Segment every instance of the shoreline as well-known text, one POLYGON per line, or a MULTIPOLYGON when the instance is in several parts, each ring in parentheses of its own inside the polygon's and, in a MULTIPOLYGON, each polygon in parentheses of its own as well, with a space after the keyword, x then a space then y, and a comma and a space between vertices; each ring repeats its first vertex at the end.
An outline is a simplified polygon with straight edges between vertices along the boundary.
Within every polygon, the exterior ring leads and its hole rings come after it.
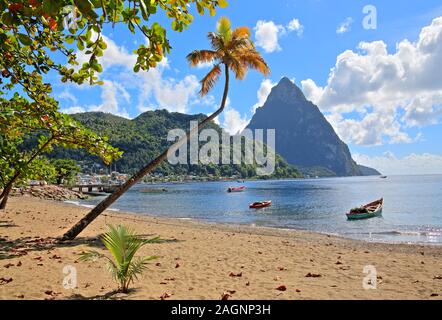
MULTIPOLYGON (((182 218, 176 217, 167 217, 146 212, 134 212, 113 208, 105 210, 108 211, 140 217, 146 217, 162 219, 167 219, 183 221, 192 221, 203 224, 211 225, 228 226, 244 228, 259 229, 259 228, 272 230, 276 231, 280 230, 284 231, 302 232, 311 233, 319 235, 328 236, 354 241, 359 241, 365 243, 369 243, 393 245, 406 245, 429 246, 442 247, 442 242, 430 242, 392 241, 376 239, 371 240, 367 239, 362 239, 349 237, 342 234, 322 232, 299 228, 294 228, 271 226, 254 226, 246 223, 242 224, 238 222, 234 223, 213 222, 208 220, 183 217, 182 218)), ((422 236, 422 232, 416 231, 405 232, 401 231, 393 230, 392 231, 376 233, 370 233, 376 235, 388 234, 403 235, 414 235, 418 237, 422 236)), ((81 199, 77 200, 66 200, 61 202, 69 205, 86 208, 92 208, 96 205, 90 205, 85 203, 81 203, 81 199)))
POLYGON ((442 299, 442 248, 437 246, 373 243, 304 231, 234 225, 204 223, 199 221, 136 215, 131 213, 107 211, 84 230, 77 239, 70 243, 55 245, 49 240, 60 235, 87 212, 87 208, 67 203, 24 197, 11 199, 9 208, 1 213, 0 236, 0 278, 12 279, 10 283, 0 284, 0 299, 106 299, 116 286, 107 271, 104 262, 78 262, 79 253, 92 249, 105 253, 96 237, 106 230, 106 224, 123 224, 133 228, 136 232, 149 238, 159 236, 165 241, 143 247, 140 255, 159 255, 159 259, 152 262, 145 273, 133 285, 134 291, 127 295, 120 294, 112 295, 111 299, 159 299, 165 292, 171 296, 167 299, 208 299, 219 300, 224 292, 232 291, 230 299, 286 299, 290 300, 307 299, 442 299), (362 281, 367 275, 362 272, 366 265, 374 265, 377 270, 377 290, 366 290, 362 288, 362 281), (78 279, 77 288, 68 290, 63 287, 64 266, 75 266, 78 279), (287 287, 286 291, 276 290, 281 284, 287 287), (231 277, 231 273, 242 276, 231 277))

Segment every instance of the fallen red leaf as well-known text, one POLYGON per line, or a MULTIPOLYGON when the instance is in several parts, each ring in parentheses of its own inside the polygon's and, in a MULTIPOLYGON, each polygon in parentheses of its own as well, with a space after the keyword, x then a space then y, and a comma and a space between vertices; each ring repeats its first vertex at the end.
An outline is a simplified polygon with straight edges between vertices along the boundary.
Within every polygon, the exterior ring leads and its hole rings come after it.
POLYGON ((7 284, 13 281, 13 279, 11 278, 6 278, 2 277, 1 279, 0 277, 0 285, 5 284, 7 284))
POLYGON ((232 272, 228 275, 231 277, 242 277, 242 272, 236 274, 232 272))
POLYGON ((287 289, 288 288, 284 285, 282 285, 278 287, 277 286, 276 290, 281 291, 286 291, 287 289))
POLYGON ((318 274, 310 273, 310 272, 304 277, 310 277, 315 278, 322 277, 322 275, 318 274))
POLYGON ((5 265, 4 264, 4 268, 8 268, 7 269, 13 266, 16 266, 14 264, 10 263, 9 263, 5 265))
POLYGON ((221 300, 225 300, 224 301, 229 299, 231 296, 229 293, 225 292, 224 292, 221 297, 221 300))
POLYGON ((171 294, 170 294, 166 292, 164 293, 162 293, 164 294, 159 297, 161 298, 159 299, 164 300, 168 298, 171 297, 171 294))

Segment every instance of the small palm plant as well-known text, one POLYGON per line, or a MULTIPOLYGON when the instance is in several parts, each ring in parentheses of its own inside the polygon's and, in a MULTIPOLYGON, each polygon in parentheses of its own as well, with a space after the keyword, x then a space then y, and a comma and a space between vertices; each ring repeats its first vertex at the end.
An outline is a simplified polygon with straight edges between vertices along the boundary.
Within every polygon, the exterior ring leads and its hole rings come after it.
POLYGON ((108 260, 108 268, 114 279, 118 282, 119 286, 118 291, 120 292, 127 293, 129 289, 129 285, 135 281, 133 280, 138 280, 137 276, 141 274, 147 267, 148 261, 159 258, 157 256, 139 257, 136 258, 135 255, 140 248, 149 243, 156 243, 160 241, 159 237, 147 240, 143 239, 132 230, 124 226, 120 225, 116 227, 109 225, 109 231, 102 235, 101 240, 114 259, 112 259, 96 251, 89 251, 81 254, 80 260, 83 261, 97 260, 103 258, 108 260))

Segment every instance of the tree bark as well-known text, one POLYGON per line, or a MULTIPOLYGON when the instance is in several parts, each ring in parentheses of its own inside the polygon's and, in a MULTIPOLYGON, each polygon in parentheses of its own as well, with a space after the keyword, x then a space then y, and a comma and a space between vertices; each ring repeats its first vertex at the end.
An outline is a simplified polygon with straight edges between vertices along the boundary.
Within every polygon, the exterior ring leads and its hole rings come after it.
POLYGON ((185 143, 186 143, 193 134, 198 133, 200 129, 204 127, 213 120, 220 114, 223 112, 227 99, 229 87, 229 70, 227 65, 225 65, 225 84, 223 96, 220 107, 218 110, 198 124, 198 126, 188 131, 185 137, 182 138, 166 150, 160 155, 134 175, 114 192, 101 202, 79 221, 60 238, 61 241, 73 240, 93 221, 104 211, 134 185, 140 181, 144 176, 154 170, 160 163, 166 159, 168 154, 176 151, 185 143))
MULTIPOLYGON (((7 204, 8 198, 14 184, 20 176, 22 174, 22 170, 18 169, 17 171, 8 183, 7 183, 0 196, 1 201, 0 206, 0 210, 5 209, 7 204)), ((55 137, 51 136, 45 143, 42 147, 37 150, 26 163, 25 167, 29 165, 37 156, 41 154, 46 147, 50 144, 55 137)))

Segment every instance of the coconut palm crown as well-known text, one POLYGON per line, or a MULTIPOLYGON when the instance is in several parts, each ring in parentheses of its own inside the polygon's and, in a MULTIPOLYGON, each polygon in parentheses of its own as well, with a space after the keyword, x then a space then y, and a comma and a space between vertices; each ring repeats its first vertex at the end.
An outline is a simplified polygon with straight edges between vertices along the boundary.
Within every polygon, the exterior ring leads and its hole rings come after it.
POLYGON ((232 31, 230 19, 223 17, 219 19, 216 32, 209 32, 208 36, 212 49, 210 50, 195 50, 188 55, 187 59, 192 66, 196 66, 203 63, 214 63, 213 67, 205 77, 201 81, 201 86, 200 95, 204 96, 214 87, 222 72, 221 66, 224 65, 227 81, 228 83, 228 76, 229 70, 232 70, 238 80, 242 80, 246 75, 249 68, 257 70, 266 76, 270 73, 269 67, 255 47, 251 38, 251 33, 249 27, 238 27, 232 31))

